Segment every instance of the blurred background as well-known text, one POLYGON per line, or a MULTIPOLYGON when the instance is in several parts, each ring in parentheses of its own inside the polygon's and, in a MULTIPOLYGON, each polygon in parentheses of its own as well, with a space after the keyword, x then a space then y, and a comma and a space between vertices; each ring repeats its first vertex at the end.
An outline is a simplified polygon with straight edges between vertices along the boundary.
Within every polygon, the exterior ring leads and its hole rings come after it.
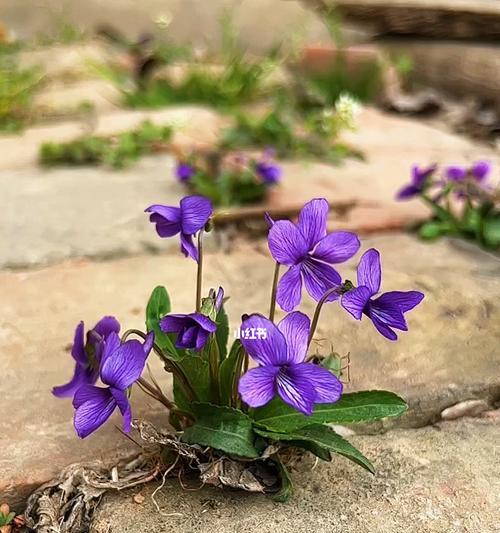
MULTIPOLYGON (((396 192, 411 180, 412 164, 469 167, 476 161, 487 161, 492 198, 500 176, 500 0, 111 0, 0 0, 0 357, 3 365, 0 383, 0 411, 13 415, 0 417, 0 499, 19 504, 30 491, 72 461, 105 456, 128 443, 117 444, 113 426, 81 443, 71 428, 72 405, 53 399, 49 389, 68 380, 73 364, 68 352, 75 326, 82 318, 90 328, 103 314, 117 315, 124 329, 143 326, 146 301, 155 285, 167 285, 177 313, 193 310, 195 265, 180 255, 176 239, 159 239, 143 210, 152 204, 176 205, 185 194, 203 194, 212 200, 217 211, 216 228, 207 238, 206 287, 224 285, 233 329, 242 313, 267 310, 273 264, 267 252, 265 211, 277 218, 294 218, 303 204, 316 196, 330 202, 329 229, 349 229, 362 235, 363 251, 372 246, 381 249, 385 290, 422 290, 427 298, 409 318, 410 332, 402 335, 396 346, 377 336, 369 322, 356 323, 331 305, 317 334, 331 341, 339 354, 351 353, 350 389, 388 388, 409 401, 411 414, 399 423, 411 428, 433 423, 448 406, 473 399, 478 414, 494 409, 500 396, 498 377, 500 218, 489 199, 488 224, 478 224, 473 216, 463 228, 465 239, 447 238, 446 224, 437 224, 427 203, 396 201, 396 192)), ((137 396, 137 414, 153 415, 147 397, 137 396)), ((354 263, 341 273, 354 280, 354 263)), ((313 311, 313 301, 305 301, 305 311, 313 311)))

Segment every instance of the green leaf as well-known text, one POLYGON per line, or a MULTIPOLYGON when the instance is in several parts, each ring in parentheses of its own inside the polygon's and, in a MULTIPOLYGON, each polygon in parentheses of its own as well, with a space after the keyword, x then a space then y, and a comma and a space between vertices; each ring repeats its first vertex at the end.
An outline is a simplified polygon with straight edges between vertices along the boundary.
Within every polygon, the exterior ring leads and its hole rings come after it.
POLYGON ((189 444, 198 444, 202 446, 208 446, 229 454, 242 457, 257 458, 259 454, 255 446, 256 436, 252 427, 252 420, 244 413, 236 409, 205 403, 193 402, 191 410, 196 418, 193 425, 186 429, 182 437, 183 441, 189 444))
POLYGON ((243 360, 241 341, 237 340, 232 345, 230 353, 221 363, 219 371, 219 386, 221 404, 231 406, 233 387, 235 380, 240 373, 243 360))
POLYGON ((500 245, 500 215, 499 215, 486 218, 483 223, 483 237, 485 242, 487 246, 493 249, 497 249, 500 245))
POLYGON ((289 473, 287 469, 280 459, 276 456, 273 456, 272 459, 276 466, 280 475, 281 487, 279 491, 273 495, 272 494, 272 499, 277 502, 283 503, 287 501, 292 497, 293 493, 293 486, 291 478, 289 473))
POLYGON ((228 316, 224 309, 224 306, 222 305, 216 317, 217 329, 215 335, 216 339, 219 349, 219 355, 222 362, 225 359, 227 354, 227 347, 229 335, 229 325, 228 316))
MULTIPOLYGON (((177 362, 188 379, 196 395, 197 399, 201 402, 210 402, 212 397, 212 393, 210 375, 209 362, 198 355, 187 354, 177 362)), ((192 412, 192 402, 187 398, 181 385, 178 379, 174 377, 174 382, 173 386, 174 398, 176 404, 180 409, 188 412, 192 412)))
POLYGON ((316 423, 326 423, 343 424, 376 420, 387 417, 400 416, 407 408, 407 403, 393 392, 372 390, 344 394, 338 402, 331 404, 317 404, 311 416, 306 416, 286 404, 277 398, 261 408, 249 411, 252 417, 258 425, 274 431, 286 433, 302 427, 316 423))
POLYGON ((475 234, 479 230, 481 223, 481 215, 480 210, 469 206, 467 206, 464 211, 462 218, 460 222, 461 230, 475 234))
POLYGON ((146 309, 146 323, 147 331, 154 331, 156 344, 163 350, 167 351, 169 355, 176 357, 181 356, 176 348, 174 343, 170 336, 161 331, 159 324, 160 319, 171 312, 171 302, 166 288, 162 286, 157 286, 153 291, 148 302, 146 309))
POLYGON ((304 440, 293 440, 288 442, 289 444, 296 447, 304 449, 310 452, 314 455, 323 460, 328 462, 332 459, 330 451, 326 448, 312 441, 304 440))
POLYGON ((420 227, 419 232, 420 237, 425 240, 433 240, 445 234, 449 231, 449 226, 446 222, 436 221, 430 221, 425 223, 420 227))
POLYGON ((11 524, 16 515, 15 512, 11 512, 7 514, 0 513, 0 526, 5 526, 11 524))
POLYGON ((325 425, 317 424, 312 424, 288 433, 281 433, 265 431, 255 428, 256 433, 264 437, 277 441, 293 441, 294 445, 302 446, 310 450, 307 446, 303 446, 303 444, 312 444, 321 449, 325 449, 345 457, 366 469, 374 474, 374 467, 366 457, 358 450, 334 431, 325 425))

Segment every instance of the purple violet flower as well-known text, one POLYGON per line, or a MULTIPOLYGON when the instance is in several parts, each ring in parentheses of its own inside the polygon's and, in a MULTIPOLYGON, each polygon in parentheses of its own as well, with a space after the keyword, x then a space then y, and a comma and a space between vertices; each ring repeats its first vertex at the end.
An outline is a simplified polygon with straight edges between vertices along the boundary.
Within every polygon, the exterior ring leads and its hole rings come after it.
POLYGON ((352 289, 342 295, 341 304, 355 319, 360 320, 363 314, 369 317, 378 331, 386 338, 393 341, 397 340, 397 335, 392 328, 404 331, 408 329, 404 314, 418 305, 425 295, 417 291, 393 291, 385 293, 377 298, 372 298, 380 291, 381 277, 381 267, 379 251, 370 248, 361 258, 357 270, 357 277, 358 287, 352 289))
POLYGON ((154 333, 149 333, 144 343, 134 339, 121 343, 120 339, 117 334, 112 332, 105 341, 100 368, 100 380, 109 387, 98 387, 87 383, 77 390, 73 399, 73 405, 76 410, 74 417, 74 426, 79 438, 85 438, 105 423, 117 407, 124 418, 123 425, 124 432, 129 432, 131 427, 132 413, 126 390, 140 378, 154 340, 154 333))
MULTIPOLYGON (((165 333, 173 333, 177 334, 176 347, 183 349, 192 349, 199 352, 203 349, 210 335, 216 331, 217 325, 210 317, 198 312, 187 314, 173 314, 167 315, 160 320, 160 329, 165 333)), ((219 311, 223 302, 224 290, 220 287, 215 300, 215 313, 219 311)))
POLYGON ((446 177, 449 181, 458 182, 462 181, 466 178, 467 174, 467 168, 460 166, 453 165, 446 167, 445 172, 446 177))
POLYGON ((174 314, 168 315, 161 319, 160 324, 161 330, 165 333, 177 333, 176 347, 183 349, 193 349, 197 351, 201 351, 205 345, 210 335, 216 331, 217 326, 215 322, 205 315, 196 312, 188 314, 174 314))
POLYGON ((247 328, 262 334, 254 338, 246 338, 242 335, 241 342, 246 351, 260 366, 251 369, 239 379, 239 392, 244 402, 255 409, 269 403, 278 393, 282 400, 304 414, 311 415, 315 404, 337 402, 341 396, 343 387, 339 379, 325 368, 305 361, 307 351, 310 326, 309 318, 301 312, 294 312, 287 315, 277 326, 262 315, 253 314, 242 323, 242 332, 247 328))
MULTIPOLYGON (((279 263, 290 267, 280 279, 277 292, 277 301, 281 308, 287 312, 291 311, 301 302, 302 282, 311 296, 318 302, 330 288, 341 285, 341 276, 330 265, 344 262, 353 256, 359 249, 360 243, 354 232, 338 231, 327 234, 326 227, 329 207, 326 199, 313 199, 304 206, 299 215, 298 222, 295 224, 288 220, 275 221, 269 231, 268 246, 274 259, 279 263)), ((337 300, 338 295, 332 294, 327 301, 337 300)))
POLYGON ((191 165, 187 163, 179 161, 175 168, 175 175, 178 180, 183 183, 189 182, 196 172, 196 169, 191 165))
POLYGON ((73 346, 70 353, 75 361, 75 368, 73 377, 67 384, 53 387, 52 392, 55 396, 60 398, 73 396, 77 389, 83 385, 88 384, 93 385, 97 381, 99 373, 98 366, 101 359, 104 343, 109 335, 120 331, 120 325, 114 316, 104 316, 87 334, 87 339, 85 343, 84 338, 84 322, 82 321, 78 324, 75 330, 73 346), (94 361, 90 361, 89 354, 93 357, 94 361))
POLYGON ((257 174, 262 180, 265 184, 272 185, 276 184, 280 181, 282 174, 282 169, 274 160, 274 155, 275 151, 272 149, 268 149, 264 151, 264 152, 260 160, 256 162, 255 166, 255 170, 257 174))
POLYGON ((193 242, 193 236, 199 231, 203 229, 212 214, 212 204, 208 199, 202 196, 193 195, 185 197, 180 201, 180 207, 167 206, 155 204, 147 208, 145 212, 151 213, 150 217, 150 221, 156 224, 156 230, 159 236, 163 238, 168 238, 180 233, 181 249, 185 256, 189 256, 197 262, 199 257, 197 248, 193 242))
POLYGON ((491 165, 488 161, 480 160, 476 162, 469 168, 462 166, 454 165, 446 167, 445 172, 446 176, 449 181, 458 182, 464 181, 469 175, 479 183, 483 183, 488 176, 491 170, 491 165))
POLYGON ((396 198, 399 200, 406 200, 414 197, 420 194, 424 189, 427 184, 428 179, 435 171, 438 165, 432 165, 426 168, 419 168, 417 165, 413 165, 411 179, 410 183, 406 185, 397 193, 396 198))
POLYGON ((484 183, 491 171, 492 165, 487 161, 482 160, 475 162, 472 166, 470 170, 471 174, 475 180, 479 183, 484 183))

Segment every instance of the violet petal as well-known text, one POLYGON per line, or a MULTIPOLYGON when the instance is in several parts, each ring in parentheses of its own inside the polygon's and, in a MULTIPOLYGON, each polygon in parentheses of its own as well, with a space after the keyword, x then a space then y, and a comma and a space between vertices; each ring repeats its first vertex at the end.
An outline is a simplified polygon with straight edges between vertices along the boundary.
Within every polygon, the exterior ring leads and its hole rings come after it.
POLYGON ((77 433, 80 438, 85 438, 105 423, 109 418, 115 409, 117 405, 109 389, 87 385, 80 388, 75 395, 74 402, 76 409, 74 417, 74 426, 77 433))
POLYGON ((316 403, 333 403, 339 400, 342 394, 343 386, 338 378, 328 370, 318 365, 310 363, 301 363, 294 366, 292 371, 308 379, 316 394, 314 401, 316 403))
POLYGON ((379 291, 381 282, 381 270, 380 255, 378 251, 372 248, 366 251, 361 258, 357 268, 357 281, 359 286, 365 286, 369 288, 372 295, 377 293, 379 291))
POLYGON ((278 365, 286 363, 287 359, 287 346, 284 336, 274 323, 265 317, 259 314, 253 314, 241 323, 241 343, 250 356, 257 362, 262 365, 278 365), (247 338, 246 331, 250 332, 248 336, 256 338, 247 338), (259 339, 258 335, 258 331, 263 332, 259 339))
POLYGON ((288 270, 281 278, 278 285, 277 294, 276 298, 278 303, 283 310, 288 312, 293 310, 296 306, 300 304, 302 289, 301 264, 290 267, 288 270))
POLYGON ((285 220, 280 220, 275 222, 269 231, 268 244, 272 255, 275 260, 281 264, 290 266, 294 265, 299 261, 307 254, 308 248, 307 242, 297 227, 291 221, 285 220))
POLYGON ((326 234, 326 227, 329 208, 328 202, 323 198, 317 198, 307 202, 300 212, 297 226, 301 232, 305 239, 309 250, 313 248, 319 240, 323 238, 326 234))
POLYGON ((276 393, 276 377, 279 371, 279 367, 268 365, 251 369, 244 374, 239 380, 238 389, 241 396, 244 402, 251 407, 255 408, 263 406, 273 399, 276 393))
POLYGON ((322 238, 314 250, 312 255, 316 258, 331 264, 341 263, 346 261, 356 254, 358 251, 360 246, 360 242, 356 234, 344 231, 335 231, 322 238))
POLYGON ((305 359, 308 346, 308 340, 310 329, 310 319, 303 313, 297 311, 290 313, 284 317, 278 325, 278 328, 282 333, 284 337, 288 348, 287 359, 287 363, 295 364, 300 363, 305 359))

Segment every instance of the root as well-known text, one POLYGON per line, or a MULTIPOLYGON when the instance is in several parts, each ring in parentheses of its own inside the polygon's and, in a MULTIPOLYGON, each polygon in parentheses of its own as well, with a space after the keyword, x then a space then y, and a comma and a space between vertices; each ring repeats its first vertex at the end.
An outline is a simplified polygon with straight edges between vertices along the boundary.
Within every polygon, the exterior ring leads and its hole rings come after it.
POLYGON ((277 492, 280 487, 280 476, 272 457, 279 449, 270 445, 259 460, 249 461, 222 456, 212 449, 182 442, 177 434, 157 429, 148 422, 135 420, 133 426, 137 431, 142 450, 139 454, 127 458, 110 467, 101 462, 78 463, 68 466, 54 479, 38 488, 28 499, 25 515, 27 527, 40 533, 87 533, 97 509, 105 493, 111 490, 119 491, 145 484, 161 477, 161 482, 151 496, 158 513, 164 516, 180 516, 177 513, 165 515, 154 497, 164 487, 167 477, 176 475, 180 479, 183 474, 195 474, 201 483, 200 489, 205 484, 220 487, 230 487, 252 492, 269 493, 277 492))

